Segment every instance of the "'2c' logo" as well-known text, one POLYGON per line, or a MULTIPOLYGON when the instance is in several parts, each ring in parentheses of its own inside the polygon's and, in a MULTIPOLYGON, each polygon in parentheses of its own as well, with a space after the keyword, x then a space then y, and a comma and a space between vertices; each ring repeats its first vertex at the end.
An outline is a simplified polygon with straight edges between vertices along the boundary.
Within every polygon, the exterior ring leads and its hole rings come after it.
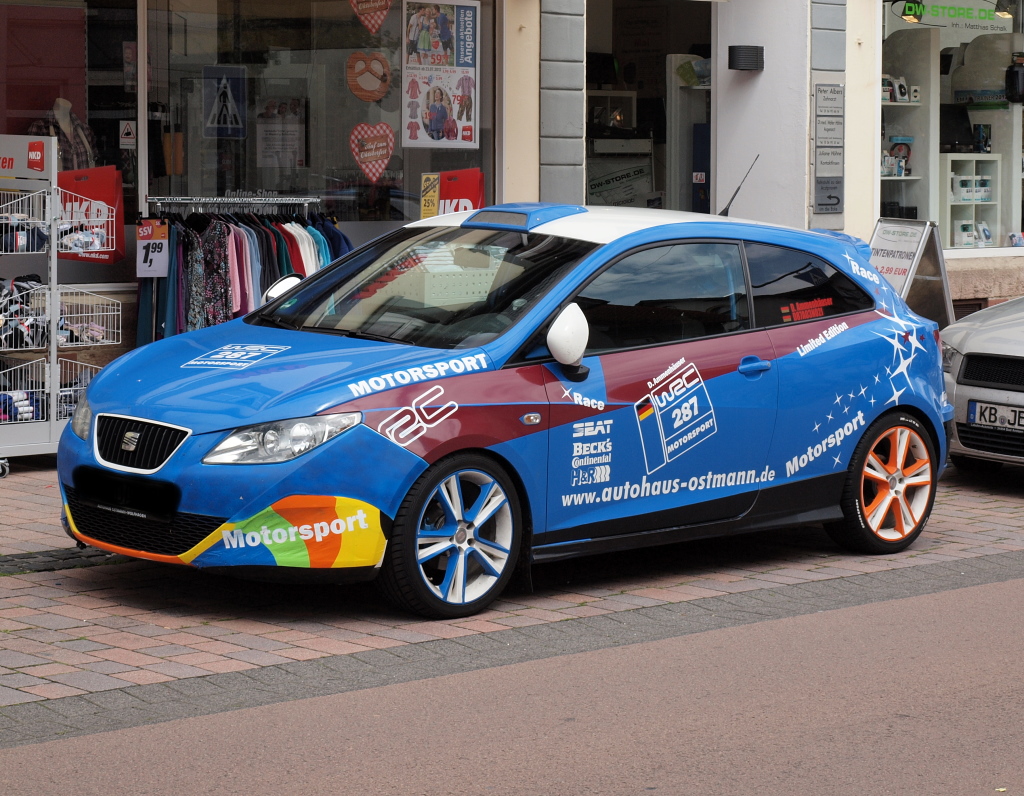
POLYGON ((445 393, 441 385, 436 385, 412 401, 410 406, 401 408, 386 418, 378 427, 378 431, 400 446, 406 447, 444 420, 454 414, 458 408, 457 402, 450 401, 437 408, 427 409, 424 405, 441 397, 445 393))

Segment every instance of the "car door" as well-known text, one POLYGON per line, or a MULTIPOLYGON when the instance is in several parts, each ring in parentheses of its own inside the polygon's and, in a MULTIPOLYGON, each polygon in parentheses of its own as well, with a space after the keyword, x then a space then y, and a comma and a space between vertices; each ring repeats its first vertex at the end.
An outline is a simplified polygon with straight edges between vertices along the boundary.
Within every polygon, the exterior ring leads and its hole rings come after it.
POLYGON ((590 340, 583 364, 589 370, 583 380, 572 380, 558 364, 549 365, 548 397, 551 403, 547 532, 536 543, 540 545, 708 522, 739 516, 753 504, 760 482, 768 478, 765 465, 775 422, 778 384, 773 351, 767 332, 750 329, 748 294, 738 243, 717 241, 660 244, 631 252, 599 272, 574 298, 590 324, 590 340))
POLYGON ((768 463, 778 471, 777 482, 786 483, 817 477, 831 478, 831 487, 805 493, 805 497, 819 499, 824 504, 836 503, 852 452, 867 425, 886 405, 893 406, 906 379, 895 374, 893 330, 874 311, 875 301, 849 277, 821 258, 801 250, 763 243, 746 242, 744 246, 752 287, 756 325, 767 328, 776 352, 780 383, 778 429, 768 463))

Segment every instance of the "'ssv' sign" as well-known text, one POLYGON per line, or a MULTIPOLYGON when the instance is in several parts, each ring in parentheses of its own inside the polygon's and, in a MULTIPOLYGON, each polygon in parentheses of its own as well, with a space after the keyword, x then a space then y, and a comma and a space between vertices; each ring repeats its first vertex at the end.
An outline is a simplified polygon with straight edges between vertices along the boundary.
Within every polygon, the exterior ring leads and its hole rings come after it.
POLYGON ((401 408, 386 418, 378 427, 378 431, 400 446, 406 447, 444 420, 454 414, 458 408, 458 404, 451 400, 439 407, 428 409, 425 405, 440 398, 444 393, 444 389, 439 385, 435 385, 412 401, 410 406, 401 408))

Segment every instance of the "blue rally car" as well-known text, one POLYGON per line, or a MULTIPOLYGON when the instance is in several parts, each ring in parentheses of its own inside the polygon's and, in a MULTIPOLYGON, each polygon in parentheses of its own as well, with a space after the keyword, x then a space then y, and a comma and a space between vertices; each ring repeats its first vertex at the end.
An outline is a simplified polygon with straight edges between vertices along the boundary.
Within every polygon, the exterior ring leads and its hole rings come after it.
POLYGON ((947 453, 944 427, 953 413, 944 396, 937 325, 914 314, 866 260, 865 246, 855 239, 688 213, 519 203, 418 221, 374 241, 291 288, 248 317, 147 345, 113 362, 94 379, 60 442, 59 473, 69 534, 84 544, 145 559, 262 577, 302 573, 338 581, 376 578, 387 598, 427 616, 456 617, 479 611, 500 593, 518 567, 575 556, 799 524, 820 524, 839 544, 859 552, 892 553, 911 545, 926 523, 947 453))

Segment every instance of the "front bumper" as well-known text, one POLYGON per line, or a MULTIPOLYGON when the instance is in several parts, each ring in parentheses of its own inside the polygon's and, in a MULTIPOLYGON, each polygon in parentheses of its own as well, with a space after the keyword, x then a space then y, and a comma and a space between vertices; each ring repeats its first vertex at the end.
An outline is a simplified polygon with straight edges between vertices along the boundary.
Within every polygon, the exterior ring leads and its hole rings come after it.
POLYGON ((946 373, 946 390, 954 409, 954 417, 949 449, 951 455, 982 459, 1013 464, 1024 464, 1024 433, 1006 429, 968 424, 968 405, 971 400, 1024 409, 1024 393, 969 385, 958 384, 946 373))
POLYGON ((371 576, 382 561, 394 511, 426 463, 373 432, 358 426, 303 457, 277 465, 202 465, 202 457, 224 434, 194 435, 153 475, 117 472, 97 461, 92 446, 67 430, 60 443, 58 469, 67 525, 73 538, 84 544, 138 558, 204 568, 349 570, 371 576), (351 466, 355 455, 367 466, 351 466))

